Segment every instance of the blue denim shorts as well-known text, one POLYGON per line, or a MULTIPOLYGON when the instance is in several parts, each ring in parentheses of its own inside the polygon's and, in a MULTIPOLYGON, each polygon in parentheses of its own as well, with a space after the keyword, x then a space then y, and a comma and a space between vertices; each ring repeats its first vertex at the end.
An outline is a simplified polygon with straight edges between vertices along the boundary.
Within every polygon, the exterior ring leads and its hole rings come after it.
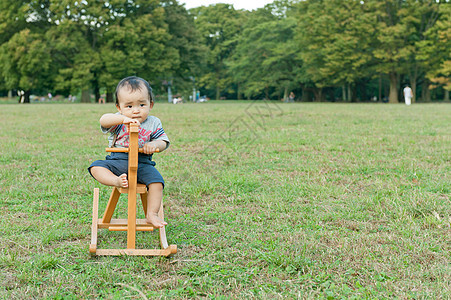
MULTIPOLYGON (((160 173, 155 167, 156 163, 152 159, 152 155, 140 154, 138 156, 138 166, 137 175, 138 183, 144 184, 147 186, 152 183, 162 183, 164 188, 164 180, 160 173)), ((106 156, 105 160, 99 160, 95 161, 89 166, 88 170, 92 177, 90 169, 95 166, 103 167, 109 170, 118 177, 122 174, 128 174, 128 153, 111 153, 110 155, 106 156)))

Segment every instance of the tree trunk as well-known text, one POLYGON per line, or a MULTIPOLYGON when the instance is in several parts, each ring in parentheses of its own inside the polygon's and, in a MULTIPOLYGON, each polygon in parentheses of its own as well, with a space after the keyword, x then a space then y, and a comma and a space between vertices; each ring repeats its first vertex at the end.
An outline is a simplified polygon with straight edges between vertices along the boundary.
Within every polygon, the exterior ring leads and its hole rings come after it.
POLYGON ((329 91, 329 97, 331 102, 335 102, 335 92, 334 88, 330 88, 329 91))
POLYGON ((113 93, 109 91, 107 91, 106 96, 106 102, 110 103, 113 102, 114 102, 113 93))
POLYGON ((323 99, 322 90, 323 92, 322 88, 314 88, 313 91, 315 97, 314 101, 317 102, 321 102, 323 99))
POLYGON ((287 101, 288 99, 288 87, 285 87, 284 90, 283 101, 287 101))
POLYGON ((367 82, 365 81, 359 85, 361 88, 361 101, 365 102, 369 100, 371 100, 372 96, 371 94, 368 98, 367 89, 367 82))
POLYGON ((302 90, 302 102, 307 102, 309 100, 308 97, 308 93, 307 89, 303 87, 302 90))
POLYGON ((94 89, 95 98, 95 102, 99 101, 100 97, 101 97, 100 92, 100 90, 97 85, 94 89))
POLYGON ((397 73, 395 72, 390 72, 389 74, 390 84, 389 99, 389 103, 399 103, 398 96, 398 86, 397 73))
POLYGON ((8 98, 10 99, 14 97, 11 95, 13 95, 13 91, 12 90, 8 90, 8 98))
POLYGON ((344 84, 342 87, 342 99, 345 103, 347 101, 346 94, 346 88, 344 84))
POLYGON ((352 89, 352 96, 353 94, 352 101, 350 102, 355 102, 353 103, 359 102, 358 91, 357 93, 358 89, 358 85, 357 84, 353 86, 352 89))
POLYGON ((425 90, 425 96, 424 98, 425 102, 431 102, 431 90, 427 87, 425 90))
POLYGON ((90 91, 88 90, 83 90, 81 96, 81 102, 84 103, 89 103, 91 102, 90 95, 90 91))
POLYGON ((237 85, 237 100, 241 100, 242 99, 241 86, 239 82, 237 85))
POLYGON ((172 103, 172 99, 173 97, 172 95, 171 84, 168 84, 167 88, 168 92, 168 103, 172 103))
POLYGON ((414 72, 409 75, 410 79, 411 88, 412 90, 413 96, 411 100, 412 103, 415 103, 416 97, 416 86, 418 70, 418 67, 415 67, 414 70, 414 72))
POLYGON ((449 92, 448 90, 444 89, 443 88, 444 94, 444 100, 445 102, 449 102, 450 101, 449 92))
POLYGON ((352 102, 353 99, 352 94, 351 85, 349 84, 347 84, 347 97, 348 101, 352 102))
POLYGON ((378 97, 378 101, 382 101, 382 74, 379 74, 379 84, 378 97))
POLYGON ((422 100, 425 102, 431 102, 431 95, 429 87, 429 81, 425 79, 424 83, 423 81, 422 94, 422 100))
POLYGON ((29 90, 25 91, 25 92, 23 96, 24 97, 23 99, 23 103, 30 103, 30 96, 31 92, 32 91, 29 90))

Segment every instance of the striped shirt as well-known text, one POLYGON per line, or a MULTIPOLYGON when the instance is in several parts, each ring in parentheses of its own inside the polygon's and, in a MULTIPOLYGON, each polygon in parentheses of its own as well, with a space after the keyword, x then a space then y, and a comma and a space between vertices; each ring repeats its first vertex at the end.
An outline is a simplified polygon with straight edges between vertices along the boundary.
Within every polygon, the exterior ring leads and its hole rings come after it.
MULTIPOLYGON (((169 146, 169 140, 167 136, 162 127, 162 124, 159 118, 153 116, 149 116, 145 121, 141 123, 139 131, 139 147, 142 148, 144 144, 155 140, 162 140, 167 142, 167 146, 169 146)), ((108 139, 109 143, 109 147, 125 148, 129 147, 129 134, 127 131, 127 126, 123 124, 119 124, 109 128, 105 128, 101 126, 102 133, 110 133, 108 139)))

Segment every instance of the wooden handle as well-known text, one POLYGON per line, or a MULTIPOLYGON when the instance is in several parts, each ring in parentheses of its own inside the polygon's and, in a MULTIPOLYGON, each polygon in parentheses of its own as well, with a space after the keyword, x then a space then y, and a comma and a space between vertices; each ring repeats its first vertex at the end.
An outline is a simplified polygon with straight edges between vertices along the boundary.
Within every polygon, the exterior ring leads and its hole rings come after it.
MULTIPOLYGON (((127 153, 129 152, 129 148, 106 148, 105 151, 108 152, 123 153, 127 153)), ((138 151, 140 153, 144 153, 143 148, 139 148, 138 151)), ((155 152, 160 152, 159 148, 157 148, 155 152)))
POLYGON ((127 153, 129 152, 129 148, 106 148, 105 151, 108 152, 112 152, 119 153, 117 152, 127 153))

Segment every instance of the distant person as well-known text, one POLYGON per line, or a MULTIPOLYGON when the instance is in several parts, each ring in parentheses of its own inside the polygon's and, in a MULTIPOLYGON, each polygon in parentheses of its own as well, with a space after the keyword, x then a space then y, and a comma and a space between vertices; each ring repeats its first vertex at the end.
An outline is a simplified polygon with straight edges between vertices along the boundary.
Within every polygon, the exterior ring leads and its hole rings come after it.
MULTIPOLYGON (((169 140, 162 127, 160 119, 149 114, 154 105, 152 90, 148 82, 142 78, 131 76, 120 81, 116 89, 116 107, 118 112, 105 114, 99 119, 102 132, 109 133, 109 147, 129 148, 129 135, 126 125, 132 123, 140 124, 139 135, 139 147, 143 149, 143 153, 138 155, 138 165, 137 178, 138 182, 146 185, 148 189, 146 221, 157 228, 161 228, 168 224, 158 216, 163 195, 164 183, 163 177, 155 167, 155 162, 151 160, 153 153, 164 151, 169 145, 169 140)), ((121 188, 127 188, 129 184, 127 179, 128 167, 128 154, 113 152, 103 160, 94 161, 88 169, 90 173, 96 180, 105 185, 121 188)))
POLYGON ((102 94, 99 98, 98 101, 99 104, 105 104, 105 95, 102 94))
POLYGON ((183 103, 183 101, 182 97, 174 97, 173 100, 173 104, 176 104, 183 103))
POLYGON ((24 103, 25 99, 25 92, 23 90, 19 90, 17 93, 19 97, 19 103, 24 103))
POLYGON ((405 100, 405 104, 407 105, 411 105, 411 101, 413 97, 413 93, 411 87, 410 89, 409 85, 406 85, 404 89, 403 88, 403 92, 405 100))
POLYGON ((289 100, 288 102, 294 102, 295 96, 295 95, 292 91, 289 95, 288 101, 289 100))

